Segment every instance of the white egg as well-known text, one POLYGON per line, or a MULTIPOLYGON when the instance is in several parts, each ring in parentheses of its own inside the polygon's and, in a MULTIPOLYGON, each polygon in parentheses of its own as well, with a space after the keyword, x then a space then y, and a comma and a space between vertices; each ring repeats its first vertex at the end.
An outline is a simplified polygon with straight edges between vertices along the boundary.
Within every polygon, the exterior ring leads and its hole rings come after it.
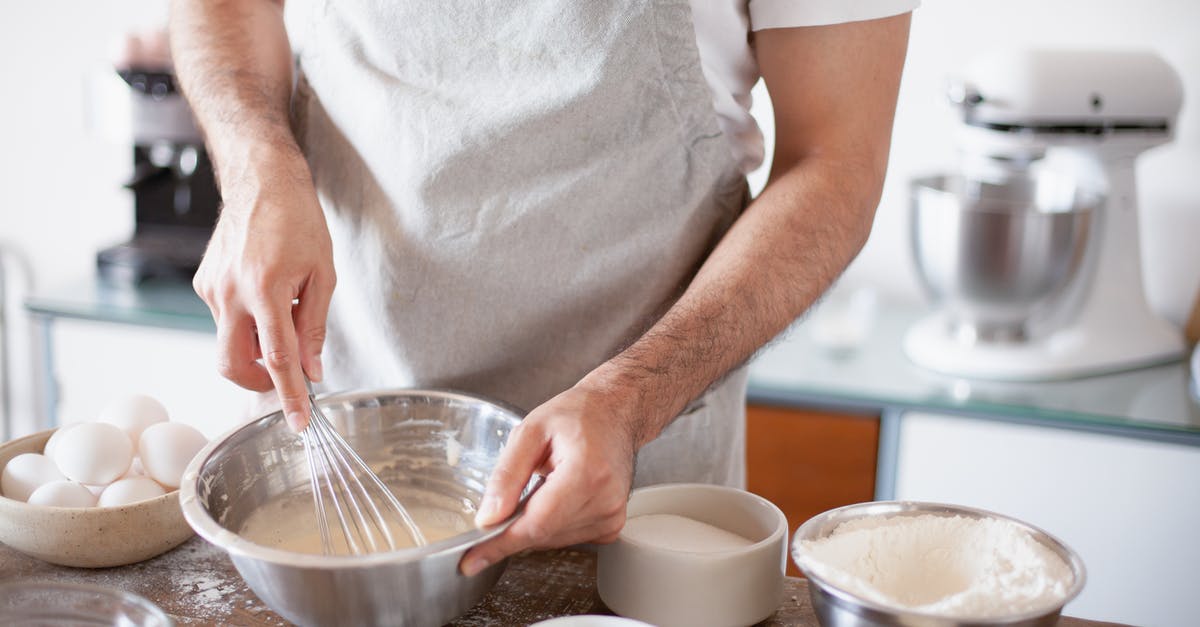
POLYGON ((167 488, 177 488, 183 473, 191 459, 208 443, 206 437, 193 427, 180 423, 167 422, 152 425, 143 432, 138 446, 142 463, 148 476, 167 488))
POLYGON ((99 507, 112 507, 125 505, 157 497, 166 493, 163 487, 150 478, 144 477, 133 477, 120 480, 107 487, 99 496, 98 503, 99 507))
POLYGON ((72 428, 62 436, 55 449, 54 460, 60 470, 67 478, 80 483, 99 485, 109 484, 122 476, 130 468, 134 446, 124 431, 110 424, 102 423, 83 423, 72 428))
POLYGON ((165 407, 157 400, 149 396, 138 394, 133 394, 116 399, 108 404, 99 415, 98 421, 114 425, 125 431, 130 439, 136 446, 144 429, 151 425, 168 421, 168 413, 165 407))
POLYGON ((53 481, 40 487, 30 495, 28 503, 38 505, 65 507, 90 507, 96 505, 96 497, 83 485, 75 481, 53 481))
POLYGON ((62 435, 79 423, 72 424, 64 425, 55 430, 46 443, 43 448, 43 454, 52 460, 59 441, 61 441, 62 435))
POLYGON ((0 477, 0 493, 8 498, 25 502, 35 490, 43 485, 55 481, 61 481, 66 479, 52 460, 44 455, 33 453, 25 453, 14 457, 6 464, 0 477))

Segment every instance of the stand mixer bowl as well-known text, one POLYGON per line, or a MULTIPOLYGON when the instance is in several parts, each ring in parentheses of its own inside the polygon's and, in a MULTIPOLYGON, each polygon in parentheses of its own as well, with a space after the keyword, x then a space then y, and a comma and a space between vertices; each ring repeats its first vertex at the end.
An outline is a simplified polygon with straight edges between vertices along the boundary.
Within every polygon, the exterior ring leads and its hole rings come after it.
POLYGON ((927 292, 945 316, 950 336, 965 343, 986 342, 1023 342, 1032 339, 1031 320, 1046 317, 1066 300, 1064 296, 1080 275, 1094 222, 1103 198, 1057 172, 1043 171, 1014 171, 990 180, 977 180, 958 175, 931 176, 914 180, 911 185, 911 243, 918 275, 927 292))

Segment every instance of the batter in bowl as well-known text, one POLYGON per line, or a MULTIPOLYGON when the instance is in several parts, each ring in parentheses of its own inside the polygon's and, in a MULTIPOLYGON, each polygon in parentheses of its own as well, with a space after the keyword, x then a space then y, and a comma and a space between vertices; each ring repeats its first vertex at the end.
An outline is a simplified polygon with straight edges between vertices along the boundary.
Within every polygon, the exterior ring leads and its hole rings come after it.
MULTIPOLYGON (((312 497, 307 494, 291 494, 267 502, 252 513, 238 530, 239 535, 261 546, 300 553, 320 555, 324 553, 312 497)), ((474 529, 472 514, 464 510, 451 510, 417 505, 405 507, 430 544, 474 529)), ((350 555, 335 511, 327 504, 327 518, 335 555, 350 555)), ((416 546, 403 524, 397 520, 388 525, 397 549, 416 546)))

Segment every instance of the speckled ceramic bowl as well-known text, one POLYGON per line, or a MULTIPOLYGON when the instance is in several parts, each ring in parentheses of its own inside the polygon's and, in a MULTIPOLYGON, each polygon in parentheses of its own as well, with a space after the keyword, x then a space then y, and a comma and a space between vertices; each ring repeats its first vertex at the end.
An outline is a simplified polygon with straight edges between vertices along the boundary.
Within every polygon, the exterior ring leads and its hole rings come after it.
MULTIPOLYGON (((114 507, 69 508, 32 505, 0 495, 0 542, 27 555, 59 565, 93 568, 118 566, 139 562, 161 554, 181 544, 193 535, 179 507, 179 491, 175 490, 159 497, 124 506, 114 507)), ((0 469, 16 456, 25 453, 41 453, 54 430, 46 430, 0 445, 0 469)))

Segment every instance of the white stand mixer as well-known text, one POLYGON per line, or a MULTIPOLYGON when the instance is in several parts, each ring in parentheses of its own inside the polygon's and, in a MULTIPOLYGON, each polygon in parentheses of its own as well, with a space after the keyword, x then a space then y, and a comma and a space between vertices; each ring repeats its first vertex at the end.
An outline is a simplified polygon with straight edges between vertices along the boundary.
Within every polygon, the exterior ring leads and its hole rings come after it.
POLYGON ((1087 234, 1086 248, 1077 273, 1046 315, 1026 337, 990 339, 957 333, 947 311, 937 311, 914 325, 905 338, 904 348, 913 361, 932 370, 966 377, 1003 380, 1042 380, 1086 376, 1168 362, 1180 358, 1185 347, 1181 332, 1150 310, 1143 291, 1134 164, 1140 152, 1172 140, 1183 94, 1179 76, 1161 57, 1149 52, 1031 50, 990 55, 972 64, 950 94, 962 112, 960 144, 964 155, 964 177, 987 179, 997 173, 1051 168, 1104 194, 1087 234))

